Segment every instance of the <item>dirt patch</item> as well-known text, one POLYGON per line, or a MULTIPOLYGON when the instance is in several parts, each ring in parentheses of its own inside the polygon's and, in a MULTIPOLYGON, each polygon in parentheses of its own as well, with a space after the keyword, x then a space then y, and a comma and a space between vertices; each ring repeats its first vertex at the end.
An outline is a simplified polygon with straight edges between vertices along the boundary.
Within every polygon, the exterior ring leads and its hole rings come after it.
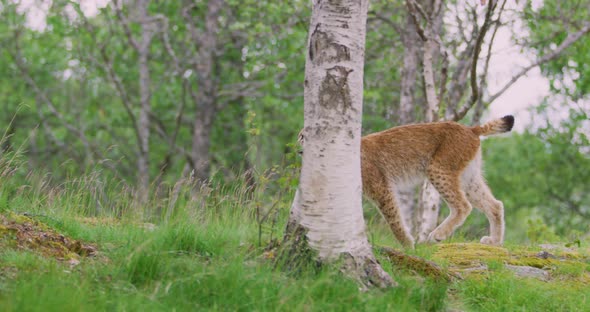
POLYGON ((83 243, 58 233, 43 223, 27 216, 10 213, 7 215, 0 215, 0 250, 12 249, 33 251, 47 257, 52 257, 59 260, 77 264, 80 258, 85 257, 92 257, 97 255, 97 248, 90 244, 83 243))

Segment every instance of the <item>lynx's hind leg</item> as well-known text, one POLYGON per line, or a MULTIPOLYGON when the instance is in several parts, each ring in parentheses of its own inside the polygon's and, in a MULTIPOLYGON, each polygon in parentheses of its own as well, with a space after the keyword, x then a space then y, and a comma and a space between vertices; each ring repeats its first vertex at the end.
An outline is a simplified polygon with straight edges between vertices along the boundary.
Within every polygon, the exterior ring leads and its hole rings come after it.
POLYGON ((449 237, 459 226, 463 224, 472 209, 472 205, 468 202, 465 194, 461 188, 459 177, 457 173, 438 169, 430 168, 428 171, 428 178, 447 203, 450 209, 450 215, 428 236, 428 241, 433 242, 439 242, 449 237))
POLYGON ((481 169, 482 165, 481 156, 481 150, 478 150, 476 157, 468 166, 462 175, 462 187, 468 199, 473 206, 483 212, 486 216, 490 225, 490 236, 484 236, 479 242, 492 245, 503 245, 505 227, 504 218, 504 210, 503 203, 495 198, 485 181, 482 175, 481 169))
POLYGON ((373 200, 379 207, 381 213, 387 222, 394 235, 400 243, 406 247, 414 248, 414 238, 413 238, 404 222, 399 206, 396 200, 393 188, 384 178, 377 179, 374 175, 371 180, 373 184, 369 185, 365 185, 370 183, 363 181, 363 186, 365 194, 373 200))
POLYGON ((470 202, 485 214, 490 224, 490 236, 483 236, 480 242, 485 244, 494 245, 502 245, 503 243, 505 225, 504 222, 504 210, 503 203, 494 198, 489 188, 481 176, 476 176, 465 182, 464 189, 470 202))

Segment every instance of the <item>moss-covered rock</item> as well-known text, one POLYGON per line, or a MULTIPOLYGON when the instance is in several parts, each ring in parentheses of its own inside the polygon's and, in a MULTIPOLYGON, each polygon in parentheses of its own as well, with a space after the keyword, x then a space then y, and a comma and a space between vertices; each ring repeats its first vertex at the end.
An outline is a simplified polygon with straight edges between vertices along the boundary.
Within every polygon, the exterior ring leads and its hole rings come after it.
POLYGON ((439 244, 436 251, 433 256, 433 260, 444 264, 448 264, 450 268, 469 268, 483 265, 490 261, 504 261, 510 259, 510 253, 506 248, 481 244, 475 243, 451 243, 449 244, 439 244))
POLYGON ((437 250, 433 255, 432 260, 448 267, 449 271, 465 276, 481 275, 496 267, 505 268, 505 265, 536 268, 547 271, 551 279, 573 279, 584 284, 590 282, 590 258, 586 255, 571 249, 565 250, 556 250, 551 254, 538 247, 514 246, 507 248, 476 243, 451 243, 437 245, 437 250))
POLYGON ((77 260, 81 257, 91 256, 95 255, 97 251, 95 247, 89 244, 86 244, 60 234, 45 224, 28 216, 16 214, 11 212, 6 215, 0 215, 0 249, 7 249, 28 250, 49 257, 53 257, 59 260, 69 261, 70 260, 77 260))

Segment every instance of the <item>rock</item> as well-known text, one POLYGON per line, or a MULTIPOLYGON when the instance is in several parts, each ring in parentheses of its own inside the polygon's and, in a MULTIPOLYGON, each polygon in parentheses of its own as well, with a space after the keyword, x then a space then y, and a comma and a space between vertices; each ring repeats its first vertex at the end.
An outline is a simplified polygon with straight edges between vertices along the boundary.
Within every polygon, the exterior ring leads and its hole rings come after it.
POLYGON ((538 258, 543 259, 549 259, 549 258, 553 259, 557 259, 557 257, 550 253, 546 251, 542 251, 536 254, 537 259, 538 258))
POLYGON ((154 224, 145 222, 145 223, 140 224, 139 227, 145 229, 145 230, 151 232, 153 231, 158 227, 154 224))
POLYGON ((538 268, 527 266, 518 266, 506 264, 505 267, 516 275, 520 277, 526 277, 538 279, 544 281, 548 281, 550 277, 548 272, 544 270, 538 268))
POLYGON ((467 267, 461 270, 464 273, 480 273, 487 272, 489 269, 487 265, 486 264, 482 264, 472 267, 467 267))
POLYGON ((575 250, 564 246, 553 244, 541 244, 538 246, 544 250, 556 251, 565 252, 572 253, 570 252, 575 252, 575 250))
POLYGON ((68 260, 68 265, 69 263, 70 267, 74 267, 80 264, 80 261, 77 259, 71 258, 73 259, 68 260))

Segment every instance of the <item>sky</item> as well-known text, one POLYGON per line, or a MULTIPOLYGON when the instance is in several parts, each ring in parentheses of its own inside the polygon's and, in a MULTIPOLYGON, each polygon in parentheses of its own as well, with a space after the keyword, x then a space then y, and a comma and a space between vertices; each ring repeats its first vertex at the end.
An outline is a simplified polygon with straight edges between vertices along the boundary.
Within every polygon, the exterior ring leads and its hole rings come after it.
MULTIPOLYGON (((528 35, 526 29, 511 10, 518 10, 520 6, 525 5, 523 0, 519 4, 515 1, 508 1, 504 19, 513 21, 511 28, 503 27, 498 31, 493 49, 493 56, 490 62, 490 70, 488 84, 490 93, 494 94, 498 90, 516 73, 523 67, 533 62, 537 55, 532 51, 521 52, 519 47, 513 43, 512 36, 523 38, 528 35)), ((541 75, 539 68, 534 68, 491 104, 490 109, 484 114, 483 121, 511 114, 516 117, 515 129, 522 131, 532 117, 526 109, 537 104, 545 97, 549 95, 549 80, 541 75)), ((33 29, 42 30, 46 27, 44 16, 52 1, 48 0, 12 0, 19 3, 19 12, 26 12, 27 20, 27 26, 33 29)), ((101 8, 107 5, 112 0, 79 0, 81 9, 86 16, 95 16, 101 8)), ((533 0, 533 7, 538 8, 542 6, 543 0, 533 0)), ((486 6, 477 6, 480 17, 485 14, 486 6)), ((480 3, 476 0, 459 0, 459 6, 463 2, 480 3)), ((69 8, 71 15, 75 16, 74 8, 69 8)))
MULTIPOLYGON (((514 20, 512 28, 504 27, 500 28, 496 36, 492 52, 493 56, 490 62, 490 74, 488 78, 489 92, 493 94, 503 87, 507 81, 524 67, 534 62, 536 58, 535 52, 531 51, 521 52, 520 47, 515 45, 510 37, 524 38, 528 36, 528 32, 510 10, 517 10, 519 6, 525 5, 523 0, 518 4, 514 1, 508 1, 503 20, 514 20)), ((550 95, 550 81, 542 75, 539 67, 535 67, 492 103, 488 112, 484 115, 484 119, 500 117, 510 114, 516 117, 515 129, 522 131, 529 121, 531 117, 527 109, 540 103, 543 98, 550 95)), ((533 8, 541 8, 543 0, 533 0, 533 8)), ((482 14, 485 8, 479 7, 482 14)))

